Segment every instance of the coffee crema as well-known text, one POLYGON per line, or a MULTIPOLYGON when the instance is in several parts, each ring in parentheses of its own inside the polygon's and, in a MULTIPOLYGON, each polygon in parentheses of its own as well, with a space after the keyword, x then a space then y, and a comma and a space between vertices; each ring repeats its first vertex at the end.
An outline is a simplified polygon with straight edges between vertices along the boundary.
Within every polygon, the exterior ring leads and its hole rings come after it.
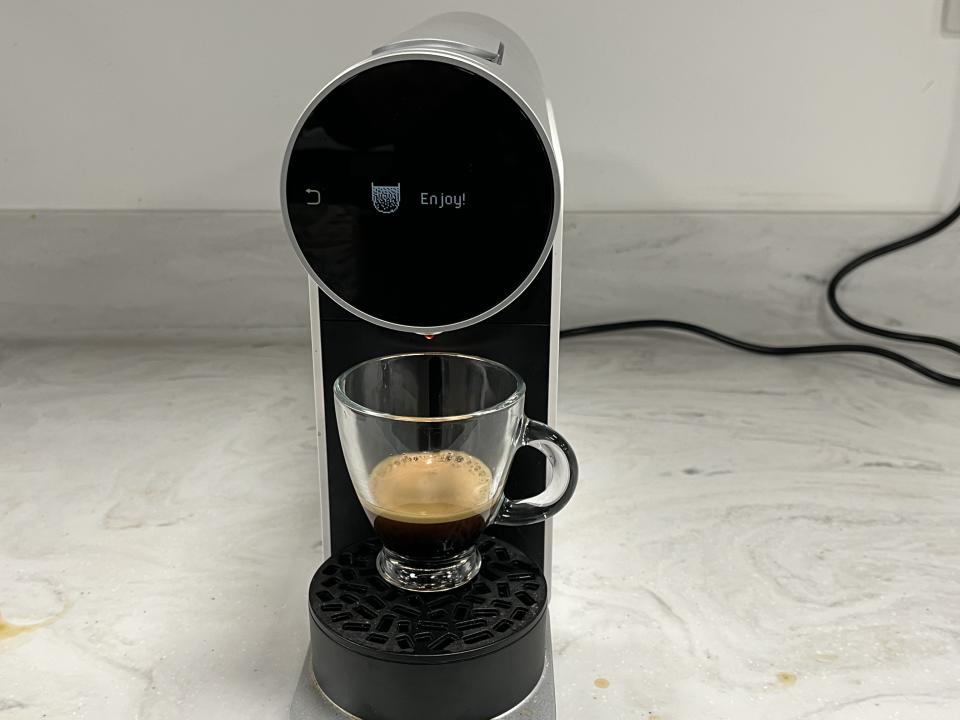
POLYGON ((378 463, 371 473, 367 485, 367 497, 360 499, 385 547, 410 558, 433 558, 446 557, 469 549, 479 538, 500 498, 494 491, 492 473, 485 463, 470 454, 458 451, 431 451, 391 456, 378 463))

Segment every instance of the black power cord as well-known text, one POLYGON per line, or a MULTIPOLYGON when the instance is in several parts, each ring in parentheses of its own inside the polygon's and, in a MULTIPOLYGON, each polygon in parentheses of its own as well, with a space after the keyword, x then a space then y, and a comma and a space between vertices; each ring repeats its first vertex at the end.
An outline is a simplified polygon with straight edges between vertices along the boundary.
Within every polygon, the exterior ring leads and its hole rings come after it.
MULTIPOLYGON (((855 343, 838 343, 791 346, 770 346, 740 340, 699 325, 670 319, 643 319, 591 325, 567 329, 560 332, 562 338, 632 329, 664 329, 692 333, 751 353, 780 356, 844 353, 866 354, 881 357, 896 363, 935 382, 954 387, 960 387, 960 377, 947 375, 902 354, 882 347, 855 343)), ((860 321, 846 312, 840 304, 837 295, 838 287, 845 277, 867 262, 918 243, 940 233, 960 217, 960 203, 952 211, 932 225, 906 237, 872 249, 853 258, 833 275, 827 289, 827 301, 832 312, 844 323, 863 332, 896 340, 942 347, 960 355, 960 344, 941 337, 889 330, 860 321)))

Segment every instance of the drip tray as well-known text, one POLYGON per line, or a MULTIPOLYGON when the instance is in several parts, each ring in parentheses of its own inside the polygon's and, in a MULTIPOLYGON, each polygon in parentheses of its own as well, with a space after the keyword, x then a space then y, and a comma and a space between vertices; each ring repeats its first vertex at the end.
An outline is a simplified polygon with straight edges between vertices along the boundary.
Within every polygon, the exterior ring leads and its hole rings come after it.
MULTIPOLYGON (((529 717, 550 718, 554 707, 552 673, 549 662, 546 614, 547 583, 540 569, 519 550, 502 541, 484 537, 479 546, 482 558, 481 571, 473 581, 455 590, 437 593, 410 593, 387 584, 377 573, 374 562, 381 546, 373 539, 349 547, 327 560, 316 573, 309 587, 312 675, 308 684, 301 680, 298 697, 309 690, 316 700, 314 714, 301 717, 359 717, 368 720, 486 720, 498 716, 510 717, 522 703, 529 717), (537 707, 546 708, 547 714, 530 715, 535 698, 537 707)), ((301 697, 303 707, 310 705, 301 697)))

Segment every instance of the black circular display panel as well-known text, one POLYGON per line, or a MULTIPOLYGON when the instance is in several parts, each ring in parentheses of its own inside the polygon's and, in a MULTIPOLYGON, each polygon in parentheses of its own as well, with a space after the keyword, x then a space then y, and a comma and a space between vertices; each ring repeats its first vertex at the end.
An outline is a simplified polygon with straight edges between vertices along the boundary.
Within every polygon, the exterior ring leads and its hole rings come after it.
POLYGON ((445 62, 407 58, 366 68, 330 91, 308 115, 290 151, 285 188, 288 216, 295 240, 315 275, 336 295, 360 311, 388 323, 414 327, 438 327, 462 322, 496 307, 522 285, 543 254, 552 223, 555 199, 552 167, 538 131, 519 105, 504 91, 479 74, 445 62))

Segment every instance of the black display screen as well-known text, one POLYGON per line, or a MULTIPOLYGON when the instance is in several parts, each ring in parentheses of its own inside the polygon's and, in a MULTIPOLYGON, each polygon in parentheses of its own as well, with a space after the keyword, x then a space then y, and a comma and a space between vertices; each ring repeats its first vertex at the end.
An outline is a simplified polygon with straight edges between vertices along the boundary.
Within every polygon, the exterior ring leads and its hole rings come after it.
POLYGON ((472 318, 498 305, 519 287, 537 264, 548 241, 555 201, 553 175, 543 142, 531 120, 507 93, 477 73, 437 60, 405 59, 370 67, 343 82, 324 97, 308 116, 293 145, 286 176, 286 202, 294 237, 314 273, 332 292, 362 312, 393 324, 435 328, 472 318))

